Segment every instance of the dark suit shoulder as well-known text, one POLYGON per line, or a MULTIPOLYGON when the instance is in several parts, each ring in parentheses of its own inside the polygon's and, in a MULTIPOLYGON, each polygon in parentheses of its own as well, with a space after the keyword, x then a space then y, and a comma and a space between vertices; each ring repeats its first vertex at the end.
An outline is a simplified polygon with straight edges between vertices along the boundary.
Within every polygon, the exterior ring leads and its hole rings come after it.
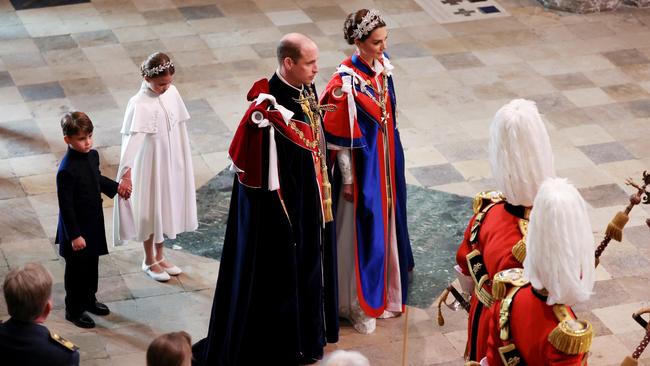
POLYGON ((49 331, 45 326, 35 323, 15 321, 11 319, 0 326, 0 354, 4 354, 3 361, 7 361, 9 365, 18 364, 22 366, 39 365, 43 365, 43 360, 47 360, 48 365, 62 366, 79 365, 79 358, 78 347, 66 340, 49 331))

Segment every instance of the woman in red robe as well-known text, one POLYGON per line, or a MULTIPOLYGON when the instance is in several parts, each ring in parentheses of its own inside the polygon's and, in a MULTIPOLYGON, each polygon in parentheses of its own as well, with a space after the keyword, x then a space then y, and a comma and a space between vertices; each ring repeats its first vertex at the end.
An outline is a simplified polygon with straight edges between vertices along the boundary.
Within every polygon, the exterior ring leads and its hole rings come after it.
POLYGON ((324 126, 330 156, 334 161, 333 197, 337 204, 336 216, 340 315, 351 320, 356 330, 362 333, 371 333, 375 328, 375 318, 397 316, 402 312, 406 303, 408 284, 408 271, 414 266, 406 219, 406 188, 404 172, 404 156, 396 121, 396 101, 390 62, 386 54, 387 29, 381 15, 375 10, 362 9, 347 16, 344 26, 344 36, 348 43, 357 47, 356 53, 342 62, 327 86, 321 101, 323 105, 335 105, 324 115, 324 126))

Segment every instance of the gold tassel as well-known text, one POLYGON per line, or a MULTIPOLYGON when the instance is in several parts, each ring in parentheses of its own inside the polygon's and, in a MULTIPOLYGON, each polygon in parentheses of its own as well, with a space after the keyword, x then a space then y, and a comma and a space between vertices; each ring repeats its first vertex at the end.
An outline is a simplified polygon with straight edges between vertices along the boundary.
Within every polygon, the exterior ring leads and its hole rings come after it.
POLYGON ((585 321, 571 320, 566 320, 559 323, 548 336, 549 342, 558 350, 566 354, 575 355, 587 352, 590 348, 592 342, 593 332, 591 324, 585 321), (576 331, 575 326, 567 324, 570 322, 579 322, 584 327, 581 329, 576 331))
POLYGON ((524 261, 526 256, 526 244, 524 239, 522 237, 522 239, 518 241, 512 249, 512 253, 516 260, 521 263, 523 264, 524 261))
POLYGON ((449 290, 445 289, 441 295, 440 300, 438 304, 438 314, 437 321, 439 326, 444 326, 445 323, 444 318, 442 314, 442 305, 446 300, 449 294, 449 290))
POLYGON ((606 230, 605 235, 616 241, 621 242, 623 234, 623 229, 626 223, 628 222, 629 218, 627 214, 623 212, 618 212, 608 225, 606 230))
MULTIPOLYGON (((331 185, 328 181, 323 183, 324 197, 324 219, 326 223, 334 221, 333 220, 332 206, 331 189, 331 185)), ((326 180, 326 178, 323 179, 326 180)))

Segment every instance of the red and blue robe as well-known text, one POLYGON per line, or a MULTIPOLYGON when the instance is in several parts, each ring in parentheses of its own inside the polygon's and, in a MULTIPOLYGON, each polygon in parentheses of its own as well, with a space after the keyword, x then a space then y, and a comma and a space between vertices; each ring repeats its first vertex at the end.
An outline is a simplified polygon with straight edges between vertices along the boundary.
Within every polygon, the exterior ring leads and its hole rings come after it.
MULTIPOLYGON (((387 123, 382 127, 382 110, 368 94, 379 100, 377 93, 383 75, 379 75, 356 54, 343 61, 325 90, 320 103, 335 105, 337 110, 325 113, 324 120, 325 135, 332 158, 338 149, 351 149, 354 193, 354 232, 356 289, 359 303, 366 314, 372 317, 379 317, 386 309, 390 291, 398 288, 401 293, 402 311, 407 300, 408 284, 408 272, 414 265, 407 225, 406 208, 406 191, 404 154, 396 124, 396 100, 392 76, 387 77, 388 94, 386 98, 387 123), (389 251, 396 242, 397 247, 399 270, 399 276, 389 273, 389 251), (368 84, 364 88, 361 78, 368 84)), ((334 163, 333 185, 333 197, 338 197, 342 182, 339 165, 334 163)), ((387 72, 390 66, 385 58, 384 66, 387 72)))

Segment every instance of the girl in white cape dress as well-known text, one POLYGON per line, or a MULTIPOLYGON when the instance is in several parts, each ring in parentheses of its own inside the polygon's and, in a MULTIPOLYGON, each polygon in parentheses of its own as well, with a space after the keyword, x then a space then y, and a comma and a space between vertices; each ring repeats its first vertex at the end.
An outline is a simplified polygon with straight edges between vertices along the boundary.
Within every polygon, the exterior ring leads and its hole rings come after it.
POLYGON ((121 157, 117 180, 132 184, 132 193, 129 200, 118 199, 118 203, 114 206, 114 244, 119 245, 128 240, 143 242, 145 254, 141 269, 156 281, 168 281, 170 276, 182 273, 181 269, 167 261, 163 255, 164 235, 173 240, 179 233, 196 230, 198 226, 195 187, 191 153, 186 124, 190 117, 178 90, 171 84, 175 67, 166 54, 154 52, 141 66, 143 81, 141 88, 128 102, 121 132, 122 136, 121 157))

